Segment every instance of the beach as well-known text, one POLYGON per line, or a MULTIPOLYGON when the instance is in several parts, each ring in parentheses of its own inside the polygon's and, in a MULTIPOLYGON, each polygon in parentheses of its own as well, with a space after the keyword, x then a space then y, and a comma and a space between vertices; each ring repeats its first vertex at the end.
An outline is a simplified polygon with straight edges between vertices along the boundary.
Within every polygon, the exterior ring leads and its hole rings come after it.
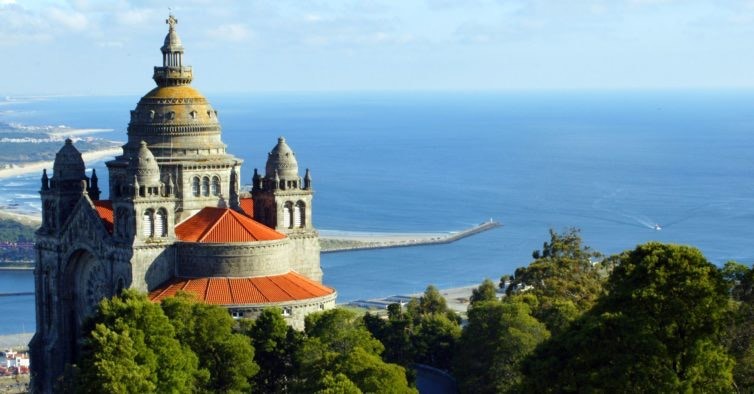
MULTIPOLYGON (((41 173, 44 168, 49 170, 48 176, 52 176, 53 161, 44 161, 40 162, 23 163, 7 168, 0 169, 0 179, 5 179, 37 172, 41 173)), ((87 163, 118 155, 122 153, 122 147, 113 147, 111 148, 85 152, 82 153, 83 160, 87 163)))

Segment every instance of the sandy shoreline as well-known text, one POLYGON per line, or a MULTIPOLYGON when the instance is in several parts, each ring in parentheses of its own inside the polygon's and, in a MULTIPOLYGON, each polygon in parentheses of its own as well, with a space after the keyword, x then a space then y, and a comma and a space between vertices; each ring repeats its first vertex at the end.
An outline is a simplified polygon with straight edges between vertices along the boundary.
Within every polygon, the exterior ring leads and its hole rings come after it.
MULTIPOLYGON (((37 172, 41 175, 42 170, 46 168, 49 170, 48 175, 52 176, 53 161, 46 161, 42 162, 36 162, 20 164, 11 168, 6 168, 0 169, 0 179, 5 179, 37 172)), ((85 162, 98 161, 105 158, 113 157, 122 153, 122 148, 118 146, 101 150, 89 151, 82 153, 82 157, 85 162)))
POLYGON ((0 209, 0 219, 8 219, 16 221, 26 225, 37 227, 41 224, 41 215, 36 215, 21 213, 16 212, 3 209, 0 209))

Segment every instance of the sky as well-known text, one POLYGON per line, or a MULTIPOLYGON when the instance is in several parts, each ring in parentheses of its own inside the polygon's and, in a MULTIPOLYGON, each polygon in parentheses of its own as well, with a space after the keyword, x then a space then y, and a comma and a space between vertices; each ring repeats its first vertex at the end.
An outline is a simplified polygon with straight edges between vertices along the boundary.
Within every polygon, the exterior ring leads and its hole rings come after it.
POLYGON ((10 95, 101 95, 142 93, 153 87, 152 67, 162 62, 159 50, 167 30, 165 20, 171 7, 185 48, 184 63, 194 67, 194 85, 206 93, 287 91, 434 90, 606 90, 754 88, 754 0, 280 0, 172 0, 52 0, 48 1, 0 0, 0 97, 10 95))

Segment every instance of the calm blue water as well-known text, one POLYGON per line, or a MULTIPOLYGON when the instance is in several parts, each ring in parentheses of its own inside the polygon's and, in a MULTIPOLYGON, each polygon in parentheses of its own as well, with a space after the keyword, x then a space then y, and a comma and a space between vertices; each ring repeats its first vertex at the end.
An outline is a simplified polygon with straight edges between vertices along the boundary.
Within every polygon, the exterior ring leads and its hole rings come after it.
MULTIPOLYGON (((459 230, 493 217, 506 226, 448 245, 322 255, 325 283, 338 289, 341 301, 420 291, 430 283, 444 288, 478 283, 485 277, 495 278, 531 261, 531 252, 547 240, 549 228, 580 227, 586 243, 608 255, 650 240, 697 245, 715 264, 732 259, 751 265, 754 258, 754 92, 618 92, 608 93, 402 93, 207 95, 219 112, 229 150, 245 160, 242 176, 247 184, 255 167, 263 168, 267 152, 283 134, 297 154, 301 168, 311 167, 316 192, 314 222, 321 229, 370 231, 423 232, 459 230), (654 223, 664 226, 662 232, 651 229, 654 223)), ((32 124, 64 124, 72 127, 116 129, 108 137, 124 141, 129 112, 139 99, 135 97, 59 98, 3 107, 0 120, 32 124)), ((39 174, 0 182, 0 200, 5 193, 35 194, 39 174)), ((28 315, 15 315, 33 326, 33 303, 28 299, 28 315)), ((31 274, 27 272, 26 287, 33 289, 31 274)), ((104 180, 104 164, 94 164, 104 180)), ((19 329, 0 325, 0 333, 19 329)), ((0 303, 1 315, 13 312, 0 303)))

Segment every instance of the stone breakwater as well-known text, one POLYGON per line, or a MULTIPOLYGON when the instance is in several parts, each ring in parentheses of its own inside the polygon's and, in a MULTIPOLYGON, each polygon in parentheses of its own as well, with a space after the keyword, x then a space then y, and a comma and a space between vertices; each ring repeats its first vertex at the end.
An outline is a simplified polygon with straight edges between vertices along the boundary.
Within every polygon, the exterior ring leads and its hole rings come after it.
POLYGON ((490 220, 461 231, 444 233, 416 233, 412 234, 398 233, 343 233, 320 231, 321 253, 329 253, 373 249, 404 247, 451 243, 476 234, 502 226, 498 221, 490 220))

